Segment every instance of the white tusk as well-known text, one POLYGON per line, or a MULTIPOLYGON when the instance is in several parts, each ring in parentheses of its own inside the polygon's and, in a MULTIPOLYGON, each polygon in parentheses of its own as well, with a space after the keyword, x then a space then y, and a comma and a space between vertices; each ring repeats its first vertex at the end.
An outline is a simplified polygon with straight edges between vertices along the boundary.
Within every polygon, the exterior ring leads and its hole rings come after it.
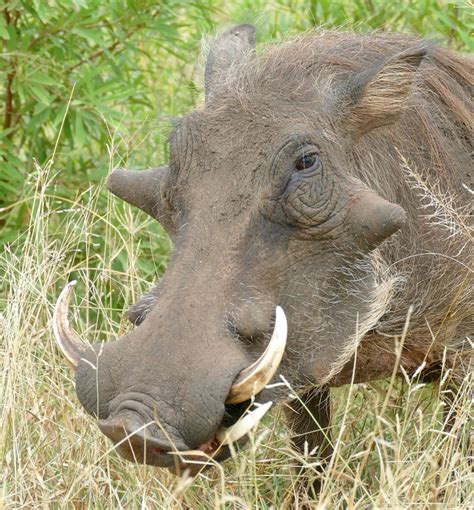
POLYGON ((70 327, 67 315, 69 302, 75 286, 77 282, 75 280, 68 283, 61 293, 55 306, 53 317, 53 329, 55 338, 58 345, 66 359, 74 370, 77 366, 85 350, 85 348, 78 336, 70 327))
POLYGON ((248 367, 241 371, 231 388, 227 398, 226 403, 240 403, 245 401, 257 394, 267 385, 274 375, 278 368, 282 359, 286 345, 287 337, 287 322, 285 314, 281 307, 277 305, 275 315, 275 324, 273 333, 270 341, 265 351, 258 360, 248 367))
POLYGON ((181 450, 177 451, 168 451, 167 454, 169 455, 186 456, 196 456, 203 457, 208 459, 210 458, 209 454, 206 453, 201 450, 186 450, 182 451, 181 450))
POLYGON ((250 412, 234 425, 227 428, 221 427, 216 433, 216 438, 220 443, 224 445, 233 443, 249 433, 260 421, 270 408, 274 402, 269 401, 250 412))

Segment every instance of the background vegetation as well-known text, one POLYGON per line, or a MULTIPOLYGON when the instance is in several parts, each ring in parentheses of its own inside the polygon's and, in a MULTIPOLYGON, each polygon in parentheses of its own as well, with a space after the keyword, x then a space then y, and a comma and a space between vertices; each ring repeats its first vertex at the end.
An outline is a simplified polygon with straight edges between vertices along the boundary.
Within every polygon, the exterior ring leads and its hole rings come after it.
MULTIPOLYGON (((383 29, 414 32, 438 39, 460 51, 472 50, 473 11, 471 3, 425 0, 292 0, 181 1, 177 0, 3 0, 0 4, 0 96, 2 100, 0 143, 0 316, 2 375, 0 391, 0 457, 2 461, 3 503, 15 507, 65 504, 73 506, 133 507, 171 506, 197 508, 277 508, 290 499, 298 476, 290 468, 296 461, 286 442, 284 429, 270 417, 254 439, 253 446, 235 461, 202 475, 191 485, 172 478, 158 470, 127 464, 114 454, 75 400, 71 378, 51 341, 50 324, 53 303, 66 280, 79 279, 77 329, 92 341, 120 334, 127 325, 122 312, 165 268, 170 242, 160 226, 103 191, 104 176, 117 165, 139 168, 159 164, 167 158, 166 136, 170 118, 183 114, 202 100, 200 38, 224 24, 246 21, 257 23, 260 43, 319 26, 364 30, 383 29)), ((456 436, 465 434, 469 411, 467 395, 460 394, 460 416, 452 434, 443 433, 437 392, 409 379, 395 384, 383 383, 347 388, 335 393, 338 402, 335 435, 338 449, 319 502, 325 508, 405 507, 416 504, 468 508, 471 487, 467 460, 456 446, 456 436)))

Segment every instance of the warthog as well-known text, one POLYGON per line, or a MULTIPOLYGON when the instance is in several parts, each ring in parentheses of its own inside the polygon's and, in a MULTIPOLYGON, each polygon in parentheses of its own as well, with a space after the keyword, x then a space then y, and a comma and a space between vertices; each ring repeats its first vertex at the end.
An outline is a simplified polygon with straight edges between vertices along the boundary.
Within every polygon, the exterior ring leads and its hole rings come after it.
POLYGON ((113 193, 157 219, 168 231, 175 245, 164 279, 130 309, 129 318, 137 327, 116 341, 87 347, 68 326, 66 310, 73 284, 67 285, 56 305, 54 327, 57 341, 76 372, 76 389, 79 400, 125 458, 181 472, 197 473, 206 455, 219 462, 229 456, 231 442, 241 442, 273 403, 288 399, 288 388, 275 385, 281 373, 301 398, 285 402, 296 448, 316 449, 323 459, 331 454, 331 443, 325 431, 330 421, 329 388, 387 377, 396 369, 434 379, 443 361, 458 378, 470 368, 469 335, 472 331, 470 244, 467 223, 471 189, 472 124, 469 93, 474 72, 472 62, 445 49, 407 35, 383 34, 366 35, 333 31, 312 34, 270 47, 258 55, 255 50, 255 28, 242 24, 220 34, 211 46, 205 69, 205 105, 177 121, 170 136, 170 165, 143 171, 115 170, 107 183, 113 193))

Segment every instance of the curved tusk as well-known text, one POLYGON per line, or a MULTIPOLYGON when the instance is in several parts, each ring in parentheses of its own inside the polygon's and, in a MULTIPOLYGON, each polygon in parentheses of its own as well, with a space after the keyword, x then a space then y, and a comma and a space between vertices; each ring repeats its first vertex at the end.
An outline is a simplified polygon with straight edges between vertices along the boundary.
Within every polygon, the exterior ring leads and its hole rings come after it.
POLYGON ((85 350, 85 348, 78 336, 70 327, 67 315, 69 302, 75 286, 77 282, 75 280, 68 283, 61 293, 55 306, 53 317, 53 329, 55 338, 58 345, 62 352, 73 369, 76 369, 79 362, 85 350))
POLYGON ((274 402, 270 401, 262 405, 261 405, 246 415, 232 427, 217 429, 216 438, 222 445, 230 444, 238 440, 249 433, 260 421, 270 408, 274 402))
POLYGON ((274 330, 270 341, 266 349, 259 359, 245 369, 241 371, 231 388, 226 403, 231 404, 244 402, 260 392, 269 382, 277 370, 282 359, 286 345, 287 335, 287 322, 285 314, 281 307, 277 305, 276 310, 274 330))

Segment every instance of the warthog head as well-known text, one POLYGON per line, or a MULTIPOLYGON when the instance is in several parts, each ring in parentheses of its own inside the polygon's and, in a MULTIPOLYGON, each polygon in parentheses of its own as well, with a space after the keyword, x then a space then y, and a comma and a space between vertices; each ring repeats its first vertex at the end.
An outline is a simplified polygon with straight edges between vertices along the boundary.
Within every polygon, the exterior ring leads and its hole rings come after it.
POLYGON ((327 384, 356 341, 356 336, 369 330, 384 311, 376 304, 380 285, 372 266, 373 250, 401 227, 405 220, 404 210, 373 191, 358 178, 352 148, 370 130, 396 122, 425 52, 417 48, 365 63, 359 70, 330 69, 330 53, 321 65, 307 44, 290 59, 275 48, 260 58, 255 54, 255 28, 242 24, 218 36, 209 53, 205 74, 205 106, 178 120, 170 136, 170 165, 141 172, 117 170, 109 177, 109 189, 124 200, 143 209, 163 224, 174 242, 172 258, 146 315, 133 331, 115 341, 86 348, 68 326, 66 314, 71 285, 64 290, 55 309, 55 334, 61 348, 76 371, 76 392, 81 403, 98 421, 99 428, 118 445, 119 453, 130 459, 179 471, 206 454, 220 461, 230 453, 228 443, 243 439, 274 401, 282 401, 289 391, 267 384, 282 372, 293 386, 327 384))

